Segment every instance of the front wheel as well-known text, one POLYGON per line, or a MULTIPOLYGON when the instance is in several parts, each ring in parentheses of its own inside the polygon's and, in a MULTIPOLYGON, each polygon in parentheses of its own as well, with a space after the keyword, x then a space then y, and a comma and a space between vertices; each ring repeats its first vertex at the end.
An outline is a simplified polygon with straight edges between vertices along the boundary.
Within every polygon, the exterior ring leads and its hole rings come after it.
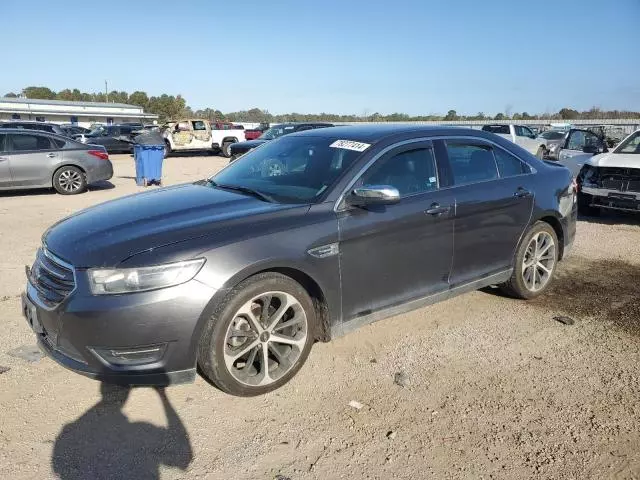
POLYGON ((224 157, 229 158, 231 157, 231 146, 233 142, 225 142, 222 144, 222 148, 221 150, 224 157))
POLYGON ((548 223, 539 221, 532 226, 524 237, 516 252, 514 269, 511 278, 501 286, 504 292, 516 298, 529 299, 536 297, 543 293, 550 285, 558 259, 559 249, 557 236, 554 230, 548 223))
POLYGON ((230 394, 240 396, 253 396, 263 394, 276 389, 288 382, 304 364, 312 346, 314 337, 315 313, 312 301, 303 287, 289 277, 276 273, 270 272, 256 275, 242 282, 230 292, 227 298, 210 317, 199 342, 198 361, 202 374, 217 387, 230 394))
POLYGON ((543 160, 547 154, 546 149, 542 146, 540 146, 537 151, 536 156, 538 159, 543 160))
POLYGON ((53 177, 53 187, 59 194, 66 195, 70 195, 82 193, 86 190, 87 186, 85 174, 79 168, 72 166, 65 166, 56 171, 53 177))

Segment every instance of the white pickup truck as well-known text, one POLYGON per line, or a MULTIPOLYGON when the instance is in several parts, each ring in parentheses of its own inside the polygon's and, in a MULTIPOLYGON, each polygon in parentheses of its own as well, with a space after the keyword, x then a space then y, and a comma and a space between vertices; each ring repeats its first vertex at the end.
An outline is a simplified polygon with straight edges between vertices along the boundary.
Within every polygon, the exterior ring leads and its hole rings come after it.
POLYGON ((231 144, 246 140, 243 128, 231 129, 212 129, 209 121, 202 119, 183 119, 178 121, 166 124, 163 128, 162 134, 165 142, 165 156, 169 156, 172 152, 191 151, 201 151, 221 153, 226 157, 231 157, 230 148, 231 144))
POLYGON ((551 147, 547 145, 548 141, 544 138, 533 133, 531 129, 525 126, 510 124, 496 124, 492 125, 483 125, 482 130, 499 135, 515 143, 541 159, 547 158, 551 147))

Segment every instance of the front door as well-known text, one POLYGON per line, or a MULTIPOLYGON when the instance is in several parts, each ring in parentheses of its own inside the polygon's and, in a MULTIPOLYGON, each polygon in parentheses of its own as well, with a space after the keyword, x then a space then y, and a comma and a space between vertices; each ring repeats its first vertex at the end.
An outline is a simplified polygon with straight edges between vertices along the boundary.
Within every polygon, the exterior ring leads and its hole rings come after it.
MULTIPOLYGON (((571 158, 579 155, 585 158, 584 148, 589 146, 591 147, 600 148, 602 143, 596 134, 586 130, 580 130, 576 129, 571 131, 566 140, 564 145, 559 153, 558 160, 564 162, 571 158)), ((579 166, 581 168, 584 163, 582 160, 579 166)))
POLYGON ((405 145, 392 150, 374 163, 357 182, 355 186, 378 185, 388 185, 397 188, 401 195, 400 201, 396 204, 363 208, 349 207, 338 213, 340 240, 341 277, 343 296, 343 315, 346 322, 361 316, 435 292, 447 289, 452 256, 453 236, 453 195, 451 190, 439 190, 433 149, 430 142, 405 145))
POLYGON ((451 174, 452 191, 455 195, 455 223, 453 263, 450 280, 452 288, 483 277, 506 270, 511 267, 518 242, 530 219, 534 202, 531 180, 531 168, 524 162, 502 148, 477 140, 450 139, 445 142, 446 147, 437 150, 448 157, 442 160, 448 163, 451 174))
POLYGON ((53 166, 62 160, 62 152, 55 144, 51 138, 45 135, 34 132, 21 134, 8 134, 6 141, 8 146, 6 155, 9 159, 9 167, 11 171, 12 183, 17 186, 44 186, 52 184, 52 176, 53 166))

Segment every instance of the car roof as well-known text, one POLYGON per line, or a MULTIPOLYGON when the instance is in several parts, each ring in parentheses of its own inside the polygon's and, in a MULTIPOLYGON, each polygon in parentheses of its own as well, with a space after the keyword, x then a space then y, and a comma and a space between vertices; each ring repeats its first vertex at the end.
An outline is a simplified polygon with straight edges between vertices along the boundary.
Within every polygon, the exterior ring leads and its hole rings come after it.
POLYGON ((490 139, 496 138, 491 134, 481 130, 462 127, 413 124, 363 124, 362 125, 336 126, 328 128, 296 132, 289 134, 299 136, 303 135, 320 137, 333 138, 339 137, 350 140, 369 142, 367 143, 375 142, 397 136, 413 133, 429 136, 471 134, 475 136, 490 139))
POLYGON ((28 135, 39 134, 60 139, 66 141, 73 141, 79 143, 75 140, 69 137, 61 135, 51 132, 39 130, 27 130, 20 128, 4 128, 0 130, 0 134, 21 134, 28 135))
POLYGON ((285 122, 283 123, 273 124, 272 127, 276 127, 295 126, 323 126, 330 127, 334 126, 334 124, 325 122, 285 122))

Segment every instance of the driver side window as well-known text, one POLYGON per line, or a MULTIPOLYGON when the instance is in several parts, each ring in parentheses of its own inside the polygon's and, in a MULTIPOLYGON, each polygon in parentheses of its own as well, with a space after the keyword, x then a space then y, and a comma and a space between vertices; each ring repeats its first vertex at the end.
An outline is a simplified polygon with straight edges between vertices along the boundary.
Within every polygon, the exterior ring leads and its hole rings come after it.
POLYGON ((395 187, 399 192, 403 196, 437 190, 437 177, 434 157, 432 148, 415 148, 385 157, 375 163, 361 178, 362 186, 385 185, 395 187))

